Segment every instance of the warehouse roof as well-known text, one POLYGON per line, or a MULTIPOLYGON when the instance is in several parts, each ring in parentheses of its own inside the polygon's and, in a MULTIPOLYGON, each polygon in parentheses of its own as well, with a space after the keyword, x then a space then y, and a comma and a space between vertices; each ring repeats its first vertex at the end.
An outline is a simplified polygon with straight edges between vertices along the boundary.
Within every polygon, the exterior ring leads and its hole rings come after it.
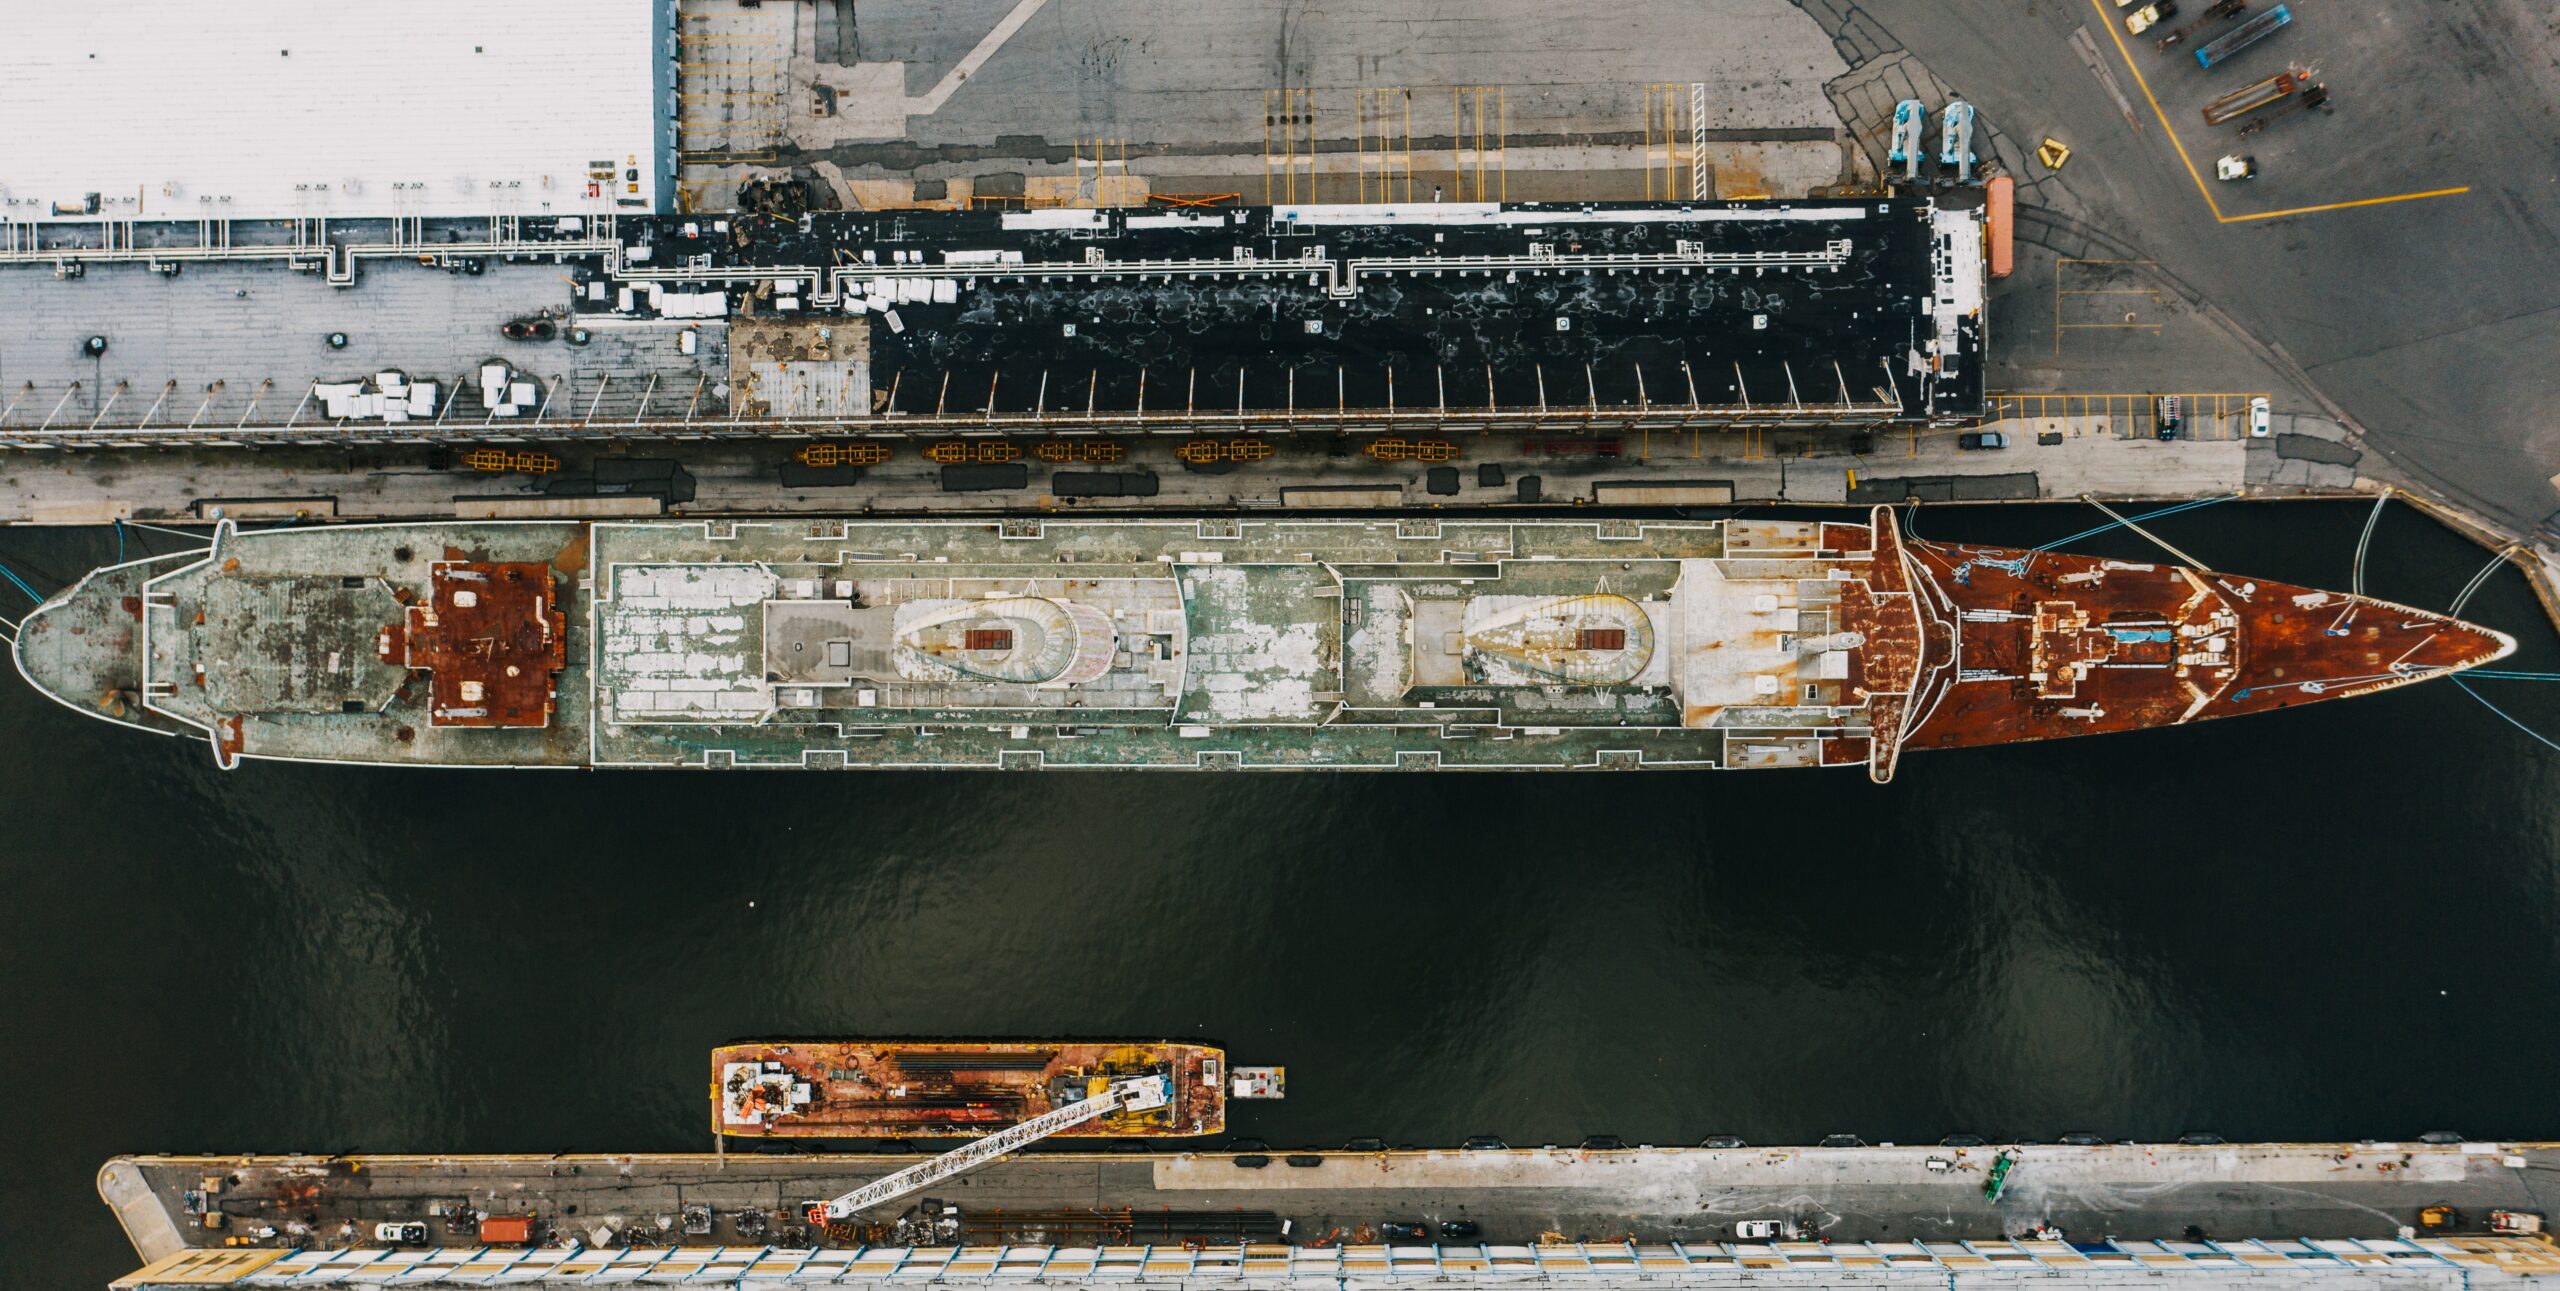
POLYGON ((0 153, 0 218, 258 218, 577 213, 601 209, 656 210, 671 181, 667 107, 673 68, 665 5, 616 0, 442 0, 430 13, 384 0, 239 0, 209 8, 194 0, 133 0, 113 6, 34 5, 11 14, 9 39, 0 42, 0 119, 10 122, 10 146, 0 153))
POLYGON ((473 1248, 419 1249, 185 1250, 114 1282, 115 1291, 152 1291, 209 1285, 326 1287, 396 1285, 430 1287, 512 1285, 538 1288, 630 1285, 890 1287, 991 1284, 1334 1287, 1406 1284, 1608 1288, 1674 1284, 1694 1287, 1841 1286, 1843 1278, 1869 1278, 1879 1285, 1974 1287, 2230 1286, 2266 1275, 2288 1285, 2453 1286, 2526 1285, 2552 1268, 2548 1245, 2515 1236, 2455 1239, 2224 1239, 2217 1242, 2111 1239, 2079 1244, 2038 1240, 1730 1243, 1699 1241, 1670 1244, 1556 1242, 1530 1246, 1347 1245, 1157 1246, 798 1249, 757 1246, 473 1248))

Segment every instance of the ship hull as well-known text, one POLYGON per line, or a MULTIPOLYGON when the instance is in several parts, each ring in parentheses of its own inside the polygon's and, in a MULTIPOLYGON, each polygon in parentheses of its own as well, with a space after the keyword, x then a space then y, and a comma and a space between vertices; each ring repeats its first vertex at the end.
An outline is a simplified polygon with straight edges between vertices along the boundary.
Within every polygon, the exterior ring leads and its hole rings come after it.
POLYGON ((1860 766, 1889 781, 1903 753, 2166 727, 2391 689, 2486 663, 2514 649, 2503 634, 2409 606, 2174 565, 1909 540, 1881 507, 1865 523, 1393 520, 463 522, 241 533, 222 527, 209 551, 104 569, 36 611, 16 645, 21 673, 71 708, 133 727, 206 739, 222 766, 250 758, 398 765, 695 769, 1602 770, 1860 766))
POLYGON ((1185 1138, 1222 1133, 1225 1127, 1225 1056, 1218 1048, 1169 1042, 1079 1043, 848 1041, 812 1043, 749 1043, 721 1047, 712 1053, 713 1128, 720 1135, 745 1138, 872 1140, 968 1139, 982 1137, 1090 1096, 1104 1081, 1151 1075, 1167 1077, 1172 1097, 1166 1106, 1092 1120, 1057 1131, 1060 1138, 1185 1138))

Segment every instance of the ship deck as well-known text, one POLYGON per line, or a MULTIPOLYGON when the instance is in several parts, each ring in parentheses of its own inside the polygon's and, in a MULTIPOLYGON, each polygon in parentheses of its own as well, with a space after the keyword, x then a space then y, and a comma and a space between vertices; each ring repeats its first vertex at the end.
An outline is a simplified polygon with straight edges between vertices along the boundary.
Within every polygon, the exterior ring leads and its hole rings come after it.
POLYGON ((2383 690, 2491 660, 2514 648, 2506 636, 2400 605, 2168 566, 1903 541, 1882 510, 1865 525, 1769 520, 776 520, 460 523, 238 533, 225 526, 211 549, 102 570, 30 618, 17 655, 30 680, 71 708, 150 730, 197 732, 227 765, 241 756, 387 764, 727 768, 1536 769, 1859 765, 1888 780, 1901 751, 2144 728, 2383 690))
MULTIPOLYGON (((593 757, 598 765, 769 765, 1231 767, 1578 766, 1609 760, 1711 765, 1723 754, 1723 731, 1684 726, 1663 657, 1627 674, 1571 678, 1464 666, 1459 606, 1609 597, 1626 656, 1649 650, 1648 626, 1671 612, 1670 588, 1728 554, 1726 526, 1633 523, 1199 520, 1174 522, 722 522, 598 525, 593 757), (993 604, 979 630, 1016 634, 1015 656, 934 666, 915 649, 935 617, 993 604), (1031 640, 1077 632, 1110 639, 1078 685, 1005 675, 1034 665, 1031 640), (1023 604, 1093 610, 1091 617, 1043 623, 1023 604), (1429 652, 1405 650, 1423 624, 1427 620, 1429 652)), ((1767 542, 1810 557, 1814 526, 1795 526, 1767 542)))
POLYGON ((219 755, 401 764, 682 767, 1554 768, 1726 764, 1729 739, 1751 765, 1811 765, 1822 759, 1816 728, 1854 724, 1862 710, 1824 654, 1793 644, 1837 616, 1835 565, 1864 558, 1832 547, 1864 529, 1793 522, 1195 520, 1171 521, 731 521, 598 524, 487 522, 226 534, 210 556, 171 556, 103 572, 29 626, 20 665, 63 703, 101 714, 98 695, 140 686, 148 705, 131 723, 211 736, 219 755), (510 624, 535 611, 558 617, 509 636, 489 625, 491 602, 460 610, 461 583, 518 590, 510 624), (135 622, 141 669, 99 653, 89 628, 135 622))
POLYGON ((868 1041, 744 1043, 719 1047, 711 1053, 713 1132, 750 1138, 935 1140, 979 1137, 1090 1097, 1095 1081, 1160 1074, 1168 1080, 1169 1101, 1160 1107, 1090 1120, 1055 1132, 1064 1137, 1171 1138, 1217 1134, 1225 1128, 1226 1072, 1223 1050, 1201 1045, 1166 1043, 895 1042, 868 1041))

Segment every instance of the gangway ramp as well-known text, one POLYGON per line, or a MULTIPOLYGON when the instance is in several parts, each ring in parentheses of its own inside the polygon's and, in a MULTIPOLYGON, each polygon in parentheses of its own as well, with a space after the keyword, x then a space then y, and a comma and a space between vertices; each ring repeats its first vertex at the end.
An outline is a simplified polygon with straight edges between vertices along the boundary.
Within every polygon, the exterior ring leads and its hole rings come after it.
POLYGON ((1171 1081, 1164 1075, 1117 1080, 1096 1095, 1020 1123, 846 1193, 807 1207, 807 1220, 816 1225, 840 1222, 871 1208, 902 1198, 1001 1158, 1066 1129, 1122 1110, 1145 1111, 1171 1102, 1171 1081))

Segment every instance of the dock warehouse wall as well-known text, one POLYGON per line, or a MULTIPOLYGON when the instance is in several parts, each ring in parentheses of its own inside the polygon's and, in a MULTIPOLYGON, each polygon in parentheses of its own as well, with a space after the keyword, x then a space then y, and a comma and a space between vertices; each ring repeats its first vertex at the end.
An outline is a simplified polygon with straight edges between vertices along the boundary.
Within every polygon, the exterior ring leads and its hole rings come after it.
POLYGON ((428 14, 395 0, 128 0, 114 5, 21 5, 0 48, 0 120, 11 122, 11 145, 0 153, 0 218, 8 221, 359 218, 659 212, 672 204, 674 0, 439 0, 428 14))

